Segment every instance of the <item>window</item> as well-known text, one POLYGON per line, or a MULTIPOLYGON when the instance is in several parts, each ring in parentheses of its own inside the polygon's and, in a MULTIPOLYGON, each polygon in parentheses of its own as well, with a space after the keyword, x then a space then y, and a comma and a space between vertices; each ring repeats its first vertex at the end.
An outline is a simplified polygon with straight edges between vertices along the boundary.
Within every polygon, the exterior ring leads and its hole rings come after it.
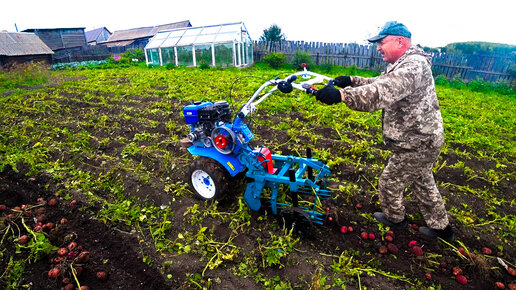
POLYGON ((223 44, 216 44, 214 45, 215 49, 215 65, 218 66, 223 67, 232 66, 234 65, 233 54, 233 44, 231 43, 227 43, 223 44))
POLYGON ((177 47, 177 53, 178 65, 181 66, 193 66, 193 53, 192 51, 193 47, 191 46, 185 46, 181 47, 177 47))
POLYGON ((197 66, 203 63, 210 65, 212 65, 212 60, 211 45, 198 45, 200 46, 195 46, 195 54, 197 66))
POLYGON ((160 65, 158 49, 154 48, 155 49, 148 49, 146 50, 147 54, 147 62, 151 64, 160 65))
POLYGON ((161 49, 162 63, 163 61, 162 65, 165 65, 171 63, 175 64, 175 59, 174 48, 172 47, 166 47, 168 48, 163 48, 161 49))

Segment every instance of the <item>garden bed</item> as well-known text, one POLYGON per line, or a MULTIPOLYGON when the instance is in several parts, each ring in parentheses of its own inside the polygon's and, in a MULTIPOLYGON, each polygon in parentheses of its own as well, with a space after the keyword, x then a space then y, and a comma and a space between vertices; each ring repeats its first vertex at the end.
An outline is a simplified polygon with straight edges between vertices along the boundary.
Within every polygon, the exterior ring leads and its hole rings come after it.
POLYGON ((2 96, 2 169, 0 175, 0 203, 7 207, 0 211, 2 246, 0 258, 0 285, 4 288, 29 286, 35 289, 53 289, 67 286, 62 279, 69 278, 70 284, 109 289, 129 287, 133 289, 196 288, 228 289, 293 288, 299 289, 337 287, 380 289, 437 288, 494 289, 495 283, 514 284, 516 280, 500 263, 515 268, 516 229, 514 135, 514 97, 438 87, 447 134, 447 143, 434 169, 435 176, 458 237, 454 244, 421 239, 416 229, 424 223, 412 196, 408 193, 405 206, 411 218, 410 227, 390 233, 373 219, 372 213, 379 210, 377 179, 390 153, 382 148, 379 114, 352 112, 342 105, 330 107, 314 102, 314 98, 300 93, 275 96, 252 117, 253 144, 268 146, 273 153, 301 155, 307 145, 314 149, 314 155, 328 163, 332 171, 330 187, 335 197, 327 206, 327 223, 321 227, 298 223, 293 228, 286 218, 274 216, 269 211, 251 212, 242 200, 243 187, 236 187, 233 195, 218 203, 205 203, 195 198, 185 182, 185 173, 193 158, 179 145, 188 130, 180 114, 182 107, 194 101, 227 99, 236 108, 264 81, 247 75, 269 78, 284 72, 254 69, 226 70, 120 68, 110 69, 54 72, 52 85, 14 90, 2 96), (494 111, 500 108, 496 117, 474 110, 473 105, 489 100, 494 111), (459 267, 469 282, 463 286, 457 282, 453 267, 459 267), (59 249, 68 247, 73 241, 79 246, 57 261, 59 249), (423 253, 418 256, 408 245, 415 240, 423 253), (83 252, 90 252, 87 263, 75 260, 83 252), (61 270, 57 277, 49 277, 49 271, 57 266, 61 270), (390 243, 397 247, 397 253, 392 247, 384 253, 379 250, 390 243), (28 235, 29 242, 19 245, 21 235, 28 235), (107 280, 96 278, 98 272, 106 272, 107 280), (374 235, 374 239, 363 239, 362 232, 374 235), (71 270, 79 267, 83 269, 79 276, 71 270), (353 230, 341 233, 342 225, 353 230), (468 97, 468 106, 460 101, 468 97))

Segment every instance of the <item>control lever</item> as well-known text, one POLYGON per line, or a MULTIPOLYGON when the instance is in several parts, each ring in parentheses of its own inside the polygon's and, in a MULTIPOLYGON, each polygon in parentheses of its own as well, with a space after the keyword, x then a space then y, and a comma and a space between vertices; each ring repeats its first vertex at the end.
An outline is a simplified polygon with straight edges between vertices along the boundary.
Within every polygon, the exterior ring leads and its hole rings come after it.
POLYGON ((302 88, 306 90, 304 91, 309 94, 316 95, 317 91, 318 90, 314 87, 310 85, 305 83, 306 84, 302 84, 302 88))
POLYGON ((297 78, 297 76, 295 74, 285 81, 283 81, 279 82, 277 86, 279 90, 283 93, 288 93, 292 92, 293 88, 291 83, 295 81, 297 78))

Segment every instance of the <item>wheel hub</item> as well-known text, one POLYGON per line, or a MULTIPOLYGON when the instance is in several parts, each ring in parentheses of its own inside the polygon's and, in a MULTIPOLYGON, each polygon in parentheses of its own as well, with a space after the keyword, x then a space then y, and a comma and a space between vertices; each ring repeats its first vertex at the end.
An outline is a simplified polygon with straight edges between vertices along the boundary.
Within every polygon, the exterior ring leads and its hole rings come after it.
POLYGON ((197 169, 192 173, 191 178, 192 184, 195 190, 204 198, 209 199, 213 198, 216 192, 216 189, 215 184, 213 180, 208 173, 203 170, 199 169, 197 169))

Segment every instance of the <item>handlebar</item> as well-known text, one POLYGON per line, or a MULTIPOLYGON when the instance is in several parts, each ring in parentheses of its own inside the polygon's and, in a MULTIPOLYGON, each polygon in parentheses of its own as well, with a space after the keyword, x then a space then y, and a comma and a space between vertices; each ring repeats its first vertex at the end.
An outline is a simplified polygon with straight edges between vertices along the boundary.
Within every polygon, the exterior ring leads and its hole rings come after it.
POLYGON ((277 84, 278 89, 283 93, 288 93, 292 92, 293 88, 292 83, 293 82, 297 79, 297 75, 291 75, 287 80, 281 81, 277 84))
POLYGON ((313 72, 309 71, 304 67, 303 71, 297 72, 283 79, 276 78, 265 82, 259 87, 248 101, 241 107, 236 116, 237 119, 243 119, 249 114, 256 110, 256 106, 263 101, 275 91, 278 90, 284 93, 288 93, 292 92, 294 88, 301 90, 309 94, 316 95, 317 89, 313 86, 317 84, 333 83, 333 78, 313 72), (260 93, 269 86, 273 86, 271 89, 259 97, 260 93), (298 78, 299 75, 306 81, 299 82, 295 82, 298 78))

